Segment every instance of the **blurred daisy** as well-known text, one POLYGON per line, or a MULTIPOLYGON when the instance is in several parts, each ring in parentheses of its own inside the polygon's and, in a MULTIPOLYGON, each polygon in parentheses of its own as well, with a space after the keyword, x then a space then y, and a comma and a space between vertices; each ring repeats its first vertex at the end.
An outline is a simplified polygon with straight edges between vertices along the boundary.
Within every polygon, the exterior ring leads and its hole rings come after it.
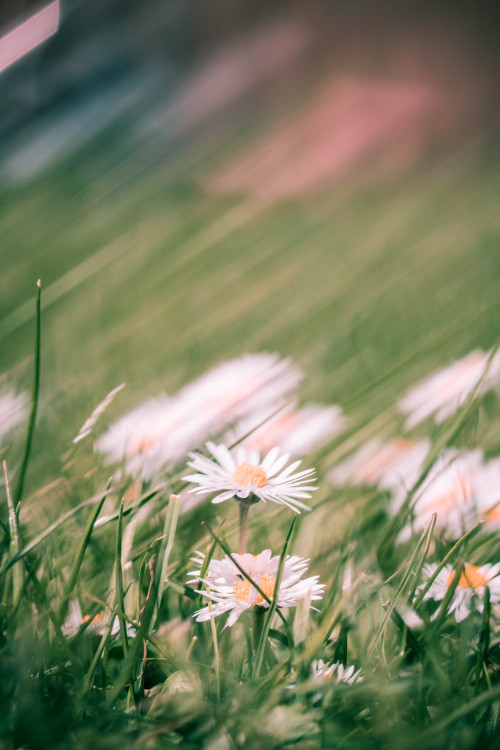
POLYGON ((298 460, 285 467, 290 457, 289 453, 281 455, 279 448, 274 448, 261 460, 259 452, 247 450, 240 446, 232 452, 224 445, 216 445, 209 441, 206 445, 215 461, 196 453, 191 453, 188 465, 199 472, 182 478, 199 486, 189 491, 196 494, 218 493, 212 502, 218 503, 231 498, 246 499, 252 495, 264 501, 270 500, 280 504, 286 505, 296 512, 300 509, 310 509, 301 500, 311 497, 311 492, 318 488, 309 484, 315 469, 296 471, 302 461, 298 460))
POLYGON ((106 455, 108 463, 123 463, 126 473, 135 476, 140 475, 144 478, 149 478, 159 471, 168 459, 168 455, 158 453, 158 444, 166 425, 170 420, 168 415, 170 403, 169 397, 164 394, 157 397, 152 398, 131 411, 112 425, 95 443, 95 450, 106 455))
POLYGON ((397 494, 405 493, 417 481, 430 448, 430 442, 426 440, 418 442, 401 438, 396 438, 384 444, 379 440, 373 440, 363 446, 350 457, 338 465, 329 473, 328 478, 336 484, 350 483, 364 485, 377 485, 383 489, 388 489, 393 491, 397 494))
MULTIPOLYGON (((101 611, 94 615, 82 615, 81 608, 78 599, 73 599, 70 603, 69 613, 61 629, 63 634, 66 638, 70 638, 76 635, 80 631, 90 635, 97 635, 102 636, 109 624, 109 615, 101 611)), ((120 627, 118 618, 115 614, 111 632, 111 637, 116 636, 120 632, 120 627)), ((127 622, 126 628, 128 637, 134 637, 136 629, 127 622)))
POLYGON ((282 400, 299 381, 302 373, 287 360, 281 360, 276 354, 250 355, 219 365, 187 385, 172 397, 162 394, 147 401, 120 419, 94 443, 96 450, 106 455, 108 463, 122 463, 127 474, 149 480, 169 466, 185 458, 186 454, 198 446, 210 435, 219 433, 233 422, 257 408, 273 410, 281 404, 282 400))
POLYGON ((208 426, 213 435, 235 421, 258 411, 267 410, 268 414, 278 407, 289 394, 296 388, 302 377, 301 371, 288 359, 281 359, 278 354, 260 353, 252 355, 248 354, 216 366, 183 388, 178 394, 178 398, 188 400, 192 407, 206 415, 208 426))
POLYGON ((398 402, 399 409, 409 415, 405 427, 411 429, 434 413, 436 422, 441 423, 454 414, 459 407, 476 387, 484 375, 479 391, 483 393, 500 381, 500 353, 495 354, 487 371, 487 361, 490 353, 485 353, 480 350, 475 350, 447 367, 437 372, 410 389, 398 402))
MULTIPOLYGON (((435 513, 436 515, 436 528, 443 531, 451 538, 458 538, 475 519, 474 492, 474 476, 483 468, 483 459, 481 450, 461 454, 455 449, 448 449, 442 453, 430 471, 416 495, 412 511, 412 524, 407 525, 400 534, 399 541, 407 541, 411 536, 413 531, 421 531, 427 527, 435 513)), ((405 496, 400 495, 395 497, 391 505, 391 513, 397 513, 405 496)))
MULTIPOLYGON (((456 587, 449 609, 449 613, 455 613, 456 622, 460 622, 470 615, 474 606, 478 612, 482 612, 485 587, 489 587, 491 600, 493 604, 500 602, 500 562, 494 565, 488 564, 481 566, 477 566, 470 564, 466 565, 456 587)), ((455 582, 456 571, 448 564, 441 570, 425 595, 424 600, 442 601, 445 597, 449 588, 455 582)), ((424 582, 418 590, 422 589, 438 567, 436 564, 428 564, 423 567, 424 582)))
MULTIPOLYGON (((211 607, 204 607, 193 614, 196 620, 200 622, 230 611, 225 627, 231 627, 242 613, 254 606, 267 608, 269 604, 250 581, 243 576, 238 568, 227 555, 221 560, 211 560, 205 578, 201 578, 201 570, 205 556, 198 552, 193 560, 197 568, 189 573, 190 577, 189 584, 201 581, 207 586, 207 590, 200 592, 214 603, 211 607)), ((277 596, 277 607, 293 607, 303 597, 309 594, 312 602, 323 597, 324 584, 318 584, 318 576, 313 576, 300 580, 307 569, 308 560, 295 556, 287 556, 284 565, 281 583, 277 596)), ((271 550, 267 549, 257 555, 245 554, 232 554, 234 559, 270 600, 276 596, 276 579, 280 557, 272 555, 271 550)))
POLYGON ((0 393, 0 446, 3 446, 4 440, 8 433, 26 419, 27 415, 28 407, 26 394, 22 393, 16 395, 13 390, 5 390, 0 393))
POLYGON ((263 453, 271 450, 273 446, 280 445, 281 450, 296 456, 313 452, 343 430, 346 423, 339 406, 324 406, 316 404, 307 404, 301 408, 291 405, 268 420, 269 412, 261 411, 241 420, 237 426, 226 436, 226 442, 230 444, 240 441, 242 437, 250 433, 241 444, 249 450, 258 450, 263 453))
POLYGON ((313 679, 317 681, 334 680, 338 683, 342 683, 352 684, 363 679, 361 675, 361 669, 355 670, 354 666, 347 667, 339 662, 327 664, 322 659, 318 660, 314 660, 312 664, 312 673, 313 679))
POLYGON ((473 475, 473 493, 478 519, 484 521, 486 529, 500 531, 500 460, 498 458, 487 462, 473 475))

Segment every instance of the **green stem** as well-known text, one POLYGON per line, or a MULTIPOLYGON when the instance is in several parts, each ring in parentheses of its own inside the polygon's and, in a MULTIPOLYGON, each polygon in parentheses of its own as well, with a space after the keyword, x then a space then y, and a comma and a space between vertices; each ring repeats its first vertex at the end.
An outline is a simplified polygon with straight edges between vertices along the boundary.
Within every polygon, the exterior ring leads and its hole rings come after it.
POLYGON ((247 550, 247 544, 248 530, 249 516, 250 504, 244 501, 239 501, 239 539, 238 550, 239 554, 244 554, 247 550))
POLYGON ((16 508, 21 499, 23 492, 25 476, 30 455, 38 404, 40 379, 41 321, 40 307, 41 303, 41 283, 39 279, 37 282, 36 305, 36 329, 35 352, 35 365, 34 380, 32 396, 32 405, 24 454, 14 500, 16 508))

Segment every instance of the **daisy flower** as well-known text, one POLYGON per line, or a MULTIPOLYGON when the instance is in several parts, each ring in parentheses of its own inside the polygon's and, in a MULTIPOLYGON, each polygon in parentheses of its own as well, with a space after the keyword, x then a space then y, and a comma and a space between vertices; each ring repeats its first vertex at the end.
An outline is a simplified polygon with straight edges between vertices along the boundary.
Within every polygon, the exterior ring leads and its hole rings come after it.
POLYGON ((363 679, 361 675, 361 669, 355 670, 354 666, 347 667, 339 662, 326 664, 322 659, 318 660, 314 660, 312 664, 312 675, 314 680, 319 681, 323 681, 333 679, 338 683, 352 684, 363 679))
POLYGON ((148 400, 118 420, 96 441, 94 446, 97 451, 106 455, 108 463, 124 463, 125 472, 133 476, 140 474, 145 478, 149 478, 161 469, 167 457, 159 455, 155 448, 158 443, 165 424, 169 421, 168 414, 170 399, 165 393, 148 400))
POLYGON ((144 479, 151 479, 158 474, 169 464, 174 464, 184 458, 187 452, 202 441, 209 432, 205 417, 191 408, 191 405, 177 398, 169 398, 165 393, 148 400, 113 424, 110 429, 95 442, 95 449, 106 455, 108 463, 123 463, 126 473, 132 476, 140 476, 144 479))
MULTIPOLYGON (((470 564, 465 565, 463 572, 460 577, 449 608, 449 613, 454 612, 456 621, 461 622, 469 616, 474 605, 478 612, 482 612, 485 586, 489 587, 491 600, 493 604, 500 602, 500 563, 493 565, 489 564, 478 566, 470 564)), ((456 572, 451 565, 447 565, 441 570, 425 595, 424 600, 442 601, 445 597, 449 588, 455 580, 456 572)), ((438 567, 436 564, 428 564, 423 566, 424 581, 428 581, 438 567)), ((418 590, 422 590, 425 583, 420 586, 418 590)))
POLYGON ((399 409, 409 415, 405 426, 409 430, 430 416, 434 413, 436 422, 441 423, 454 414, 459 407, 476 387, 483 376, 479 392, 483 393, 497 383, 500 379, 500 353, 495 354, 486 373, 489 353, 485 353, 480 350, 475 350, 447 367, 435 373, 407 391, 398 403, 399 409))
POLYGON ((268 420, 269 412, 261 411, 241 420, 237 426, 226 436, 226 443, 238 442, 244 435, 250 433, 241 444, 249 450, 258 450, 264 453, 270 450, 274 445, 279 445, 284 452, 288 452, 295 456, 311 453, 337 435, 344 429, 345 421, 339 406, 325 406, 317 404, 308 404, 302 407, 291 405, 268 420))
POLYGON ((308 483, 314 473, 314 468, 295 472, 302 461, 296 460, 284 468, 290 457, 289 453, 281 455, 279 448, 272 448, 261 461, 259 452, 247 450, 241 446, 232 452, 224 445, 209 442, 205 445, 216 461, 195 453, 191 453, 188 465, 199 472, 182 478, 199 486, 189 491, 196 494, 218 493, 212 502, 218 503, 233 497, 237 499, 247 499, 252 495, 264 501, 270 500, 287 506, 299 513, 301 509, 310 510, 301 500, 309 497, 317 487, 308 483))
MULTIPOLYGON (((207 587, 207 591, 200 592, 214 603, 211 607, 205 607, 194 613, 195 620, 202 622, 226 612, 230 613, 225 627, 231 627, 243 612, 255 606, 267 608, 269 604, 249 580, 244 577, 231 558, 226 555, 222 560, 211 560, 205 578, 201 578, 201 571, 205 556, 198 551, 193 561, 197 567, 188 574, 192 577, 188 582, 195 583, 202 581, 207 587)), ((270 600, 275 598, 277 592, 277 607, 294 607, 299 600, 310 592, 311 601, 319 600, 323 597, 324 584, 318 584, 318 576, 313 576, 300 580, 307 569, 308 560, 295 556, 286 556, 279 591, 275 591, 280 556, 272 556, 271 550, 267 549, 257 555, 245 554, 232 554, 234 559, 270 600)))
POLYGON ((482 468, 473 475, 473 493, 478 519, 484 521, 486 530, 500 531, 500 459, 497 458, 486 462, 482 468))
MULTIPOLYGON (((413 522, 404 528, 399 537, 400 541, 408 540, 414 530, 421 531, 427 527, 434 514, 436 514, 436 527, 452 538, 458 538, 475 519, 474 494, 474 476, 483 468, 483 459, 481 450, 461 454, 455 448, 443 451, 416 494, 412 510, 413 522)), ((395 497, 391 505, 391 512, 396 513, 400 507, 405 495, 400 495, 395 497)))
MULTIPOLYGON (((83 627, 88 622, 84 630, 86 634, 102 636, 109 624, 109 616, 102 611, 94 615, 82 615, 81 607, 78 600, 75 599, 70 602, 70 611, 61 629, 63 634, 66 638, 70 638, 76 635, 83 627)), ((120 631, 119 621, 117 616, 113 616, 113 623, 110 636, 115 637, 120 631)), ((131 637, 135 636, 136 630, 129 622, 126 625, 127 636, 131 637)))
POLYGON ((0 393, 0 445, 3 445, 4 439, 12 430, 26 418, 27 414, 27 396, 23 393, 17 394, 12 390, 5 390, 0 393))
POLYGON ((396 493, 401 492, 405 493, 417 480, 430 447, 430 442, 426 440, 418 442, 402 438, 396 438, 386 443, 379 440, 372 440, 362 447, 347 459, 339 464, 329 473, 328 478, 336 484, 343 484, 349 482, 361 485, 377 485, 382 489, 389 489, 396 493))
POLYGON ((149 480, 161 472, 167 465, 177 463, 212 434, 219 433, 236 420, 246 416, 254 409, 266 409, 268 413, 278 408, 282 400, 299 381, 302 373, 287 360, 281 360, 276 354, 247 355, 214 368, 187 385, 172 397, 162 394, 145 402, 112 425, 109 430, 96 441, 94 449, 106 455, 108 463, 122 463, 127 474, 149 480))
POLYGON ((265 410, 269 413, 279 406, 288 395, 296 388, 302 377, 301 371, 288 359, 281 359, 278 354, 261 353, 252 355, 248 354, 221 364, 213 368, 183 388, 178 394, 178 398, 187 400, 195 411, 200 411, 206 415, 208 428, 214 433, 223 429, 233 422, 257 411, 265 410))

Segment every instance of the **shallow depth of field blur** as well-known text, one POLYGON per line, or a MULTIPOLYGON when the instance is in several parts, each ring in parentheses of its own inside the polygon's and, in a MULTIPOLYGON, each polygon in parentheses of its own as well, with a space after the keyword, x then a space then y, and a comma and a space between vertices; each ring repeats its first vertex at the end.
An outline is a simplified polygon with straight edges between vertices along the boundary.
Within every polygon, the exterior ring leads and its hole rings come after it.
MULTIPOLYGON (((153 396, 175 393, 213 367, 246 354, 272 353, 291 360, 304 374, 295 392, 298 402, 341 407, 344 425, 304 458, 318 473, 317 511, 299 518, 292 553, 312 558, 313 572, 326 581, 334 549, 349 547, 343 533, 372 490, 335 487, 326 479, 339 462, 370 439, 388 440, 406 432, 413 439, 441 439, 440 426, 431 420, 408 429, 396 403, 413 384, 474 351, 494 349, 500 335, 500 93, 497 15, 487 3, 383 4, 308 2, 131 2, 62 0, 58 32, 0 73, 0 224, 2 293, 0 299, 0 387, 29 395, 32 390, 36 283, 41 278, 41 373, 39 405, 20 518, 32 539, 71 507, 102 490, 115 470, 92 444, 115 421, 153 396), (111 390, 124 383, 88 438, 73 442, 84 422, 111 390)), ((487 459, 500 456, 500 399, 498 387, 487 392, 454 441, 459 449, 482 449, 487 459)), ((180 542, 188 552, 207 541, 204 519, 217 528, 225 517, 227 538, 236 540, 236 511, 232 502, 215 507, 208 502, 180 521, 180 542)), ((293 513, 265 507, 266 529, 254 518, 249 538, 279 554, 293 513)), ((20 472, 29 407, 24 422, 0 445, 14 484, 20 472)), ((93 562, 112 576, 114 548, 105 538, 95 542, 93 562)), ((0 16, 0 37, 24 17, 12 9, 0 16)), ((161 524, 148 535, 144 525, 137 555, 161 532, 161 524)), ((37 746, 29 735, 4 747, 37 746)), ((357 567, 370 555, 365 535, 357 567)), ((0 505, 5 519, 7 505, 2 478, 0 505)), ((279 747, 275 735, 254 742, 279 747)), ((25 17, 38 6, 24 4, 25 17)), ((168 485, 169 473, 154 478, 168 485)), ((186 472, 180 460, 175 477, 186 472)))

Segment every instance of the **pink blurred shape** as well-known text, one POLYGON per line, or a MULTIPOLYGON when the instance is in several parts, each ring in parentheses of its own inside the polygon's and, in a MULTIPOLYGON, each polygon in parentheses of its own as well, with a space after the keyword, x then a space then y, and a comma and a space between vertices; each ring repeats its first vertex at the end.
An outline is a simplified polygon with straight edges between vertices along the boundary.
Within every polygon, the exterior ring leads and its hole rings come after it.
POLYGON ((60 11, 59 0, 55 1, 46 6, 0 38, 0 72, 28 53, 56 32, 59 24, 60 11))

